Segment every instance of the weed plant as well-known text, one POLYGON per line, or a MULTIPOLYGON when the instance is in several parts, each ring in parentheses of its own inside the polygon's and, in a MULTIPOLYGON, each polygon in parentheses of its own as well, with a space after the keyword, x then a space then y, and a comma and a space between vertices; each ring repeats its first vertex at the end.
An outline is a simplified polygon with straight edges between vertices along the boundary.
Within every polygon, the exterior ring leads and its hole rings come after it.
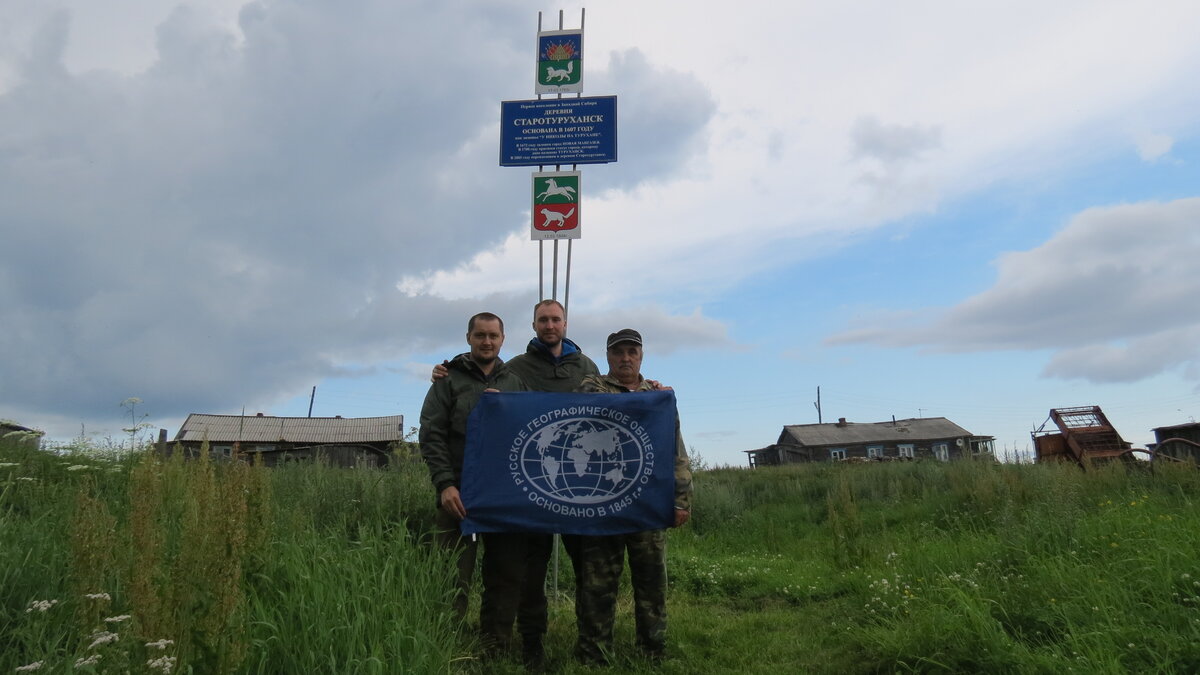
MULTIPOLYGON (((667 659, 656 665, 635 656, 629 579, 622 578, 613 672, 1017 673, 1200 673, 1200 504, 1200 472, 1190 466, 1070 466, 918 461, 909 463, 835 464, 697 471, 692 523, 670 535, 668 558, 670 627, 667 659)), ((159 457, 149 452, 100 457, 84 447, 50 453, 21 438, 0 438, 0 644, 0 673, 40 664, 42 672, 433 673, 522 672, 514 657, 481 663, 470 629, 451 619, 452 564, 428 539, 433 513, 433 491, 420 464, 402 460, 384 471, 301 465, 273 468, 159 457)), ((570 657, 575 634, 569 564, 563 564, 551 609, 548 666, 559 673, 584 672, 570 657)))

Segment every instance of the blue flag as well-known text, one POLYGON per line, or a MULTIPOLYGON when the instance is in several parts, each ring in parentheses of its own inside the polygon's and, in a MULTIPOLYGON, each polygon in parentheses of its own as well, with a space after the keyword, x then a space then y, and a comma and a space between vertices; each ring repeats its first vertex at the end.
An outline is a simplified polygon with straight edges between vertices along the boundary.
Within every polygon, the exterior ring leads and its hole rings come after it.
POLYGON ((660 529, 674 525, 674 471, 677 411, 672 390, 615 394, 521 392, 483 393, 468 420, 461 495, 468 515, 460 527, 464 534, 483 532, 526 532, 605 535, 660 529))

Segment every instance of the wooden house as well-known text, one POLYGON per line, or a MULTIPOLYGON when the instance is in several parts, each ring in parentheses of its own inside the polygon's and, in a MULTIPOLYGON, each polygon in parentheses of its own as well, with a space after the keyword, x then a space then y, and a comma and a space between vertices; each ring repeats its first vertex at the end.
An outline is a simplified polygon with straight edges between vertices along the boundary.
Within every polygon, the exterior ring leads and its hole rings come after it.
POLYGON ((968 456, 993 456, 994 440, 992 436, 976 436, 945 418, 935 417, 867 423, 847 422, 844 417, 833 423, 785 426, 775 444, 760 449, 746 451, 750 466, 790 464, 798 462, 868 460, 907 460, 929 458, 943 461, 968 456))
POLYGON ((174 438, 188 456, 196 456, 206 439, 213 457, 230 458, 236 448, 246 459, 260 455, 267 466, 293 461, 323 461, 336 466, 383 466, 388 462, 391 445, 404 439, 404 419, 402 415, 382 417, 356 418, 329 417, 307 418, 266 416, 260 413, 253 416, 190 414, 174 438))
POLYGON ((1200 464, 1200 423, 1193 422, 1178 425, 1159 427, 1152 430, 1155 435, 1156 442, 1148 447, 1154 455, 1159 455, 1181 460, 1188 460, 1194 463, 1200 464))

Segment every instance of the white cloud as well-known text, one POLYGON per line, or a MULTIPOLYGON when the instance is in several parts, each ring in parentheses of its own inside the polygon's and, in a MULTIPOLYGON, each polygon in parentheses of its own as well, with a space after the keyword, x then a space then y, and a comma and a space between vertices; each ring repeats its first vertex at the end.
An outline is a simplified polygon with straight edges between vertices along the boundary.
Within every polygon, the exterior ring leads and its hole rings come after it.
MULTIPOLYGON (((0 366, 0 380, 24 384, 4 391, 2 402, 103 416, 112 401, 136 394, 159 403, 162 414, 219 408, 234 400, 258 405, 315 378, 347 374, 342 366, 439 346, 461 333, 460 320, 483 307, 525 312, 529 284, 477 285, 457 301, 395 290, 398 279, 453 267, 504 238, 519 216, 495 217, 504 195, 524 192, 518 172, 497 179, 495 106, 527 72, 527 57, 513 43, 522 32, 494 28, 526 17, 499 6, 477 19, 450 8, 416 18, 392 2, 365 3, 357 10, 279 2, 247 5, 240 15, 240 36, 214 16, 182 6, 170 12, 156 29, 157 60, 136 74, 91 70, 73 73, 63 66, 72 28, 66 11, 40 17, 19 63, 22 80, 0 97, 0 116, 12 122, 0 131, 0 194, 6 231, 0 291, 8 319, 24 327, 0 337, 7 359, 0 366), (438 68, 395 68, 434 59, 438 68)), ((625 128, 638 143, 642 169, 620 180, 653 180, 685 160, 712 105, 694 78, 651 68, 633 50, 614 60, 644 106, 688 109, 690 118, 658 131, 634 118, 625 128)))
MULTIPOLYGON (((162 403, 158 415, 208 409, 231 399, 255 404, 353 365, 459 344, 463 318, 482 308, 520 316, 535 300, 536 247, 527 239, 528 172, 496 167, 498 102, 531 92, 533 13, 524 3, 320 3, 220 0, 189 7, 121 0, 105 3, 17 1, 0 4, 0 301, 8 328, 0 337, 0 404, 98 417, 128 395, 162 403)), ((762 271, 817 258, 852 237, 986 185, 1077 161, 1080 154, 1127 151, 1126 120, 1188 138, 1197 102, 1199 8, 1187 3, 1154 13, 1135 7, 1063 3, 981 8, 941 4, 808 5, 764 2, 698 11, 688 3, 619 1, 588 13, 589 93, 621 95, 621 162, 585 168, 584 239, 574 247, 573 332, 593 343, 614 327, 639 322, 664 345, 735 348, 724 324, 696 308, 762 271), (888 164, 874 181, 862 181, 865 164, 888 164)), ((999 331, 971 343, 1021 343, 999 331)))
POLYGON ((1195 365, 1200 327, 1200 281, 1189 262, 1200 255, 1200 197, 1164 203, 1151 202, 1089 209, 1075 216, 1061 232, 1034 250, 1005 254, 997 260, 998 277, 993 287, 946 310, 872 317, 868 323, 829 338, 828 343, 838 345, 870 343, 894 347, 921 347, 949 351, 973 351, 1005 349, 1056 350, 1044 373, 1054 377, 1081 378, 1096 382, 1134 381, 1154 376, 1167 369, 1195 365))
POLYGON ((1149 162, 1157 160, 1161 158, 1170 152, 1174 144, 1174 139, 1168 135, 1151 133, 1140 135, 1137 139, 1137 145, 1139 156, 1145 161, 1149 162))

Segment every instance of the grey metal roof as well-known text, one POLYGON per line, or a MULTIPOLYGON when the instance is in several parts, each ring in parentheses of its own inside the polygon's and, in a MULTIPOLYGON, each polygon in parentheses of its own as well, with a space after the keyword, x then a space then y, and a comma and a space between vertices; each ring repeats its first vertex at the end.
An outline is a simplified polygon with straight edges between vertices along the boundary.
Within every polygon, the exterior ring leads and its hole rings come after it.
MULTIPOLYGON (((852 445, 871 443, 903 443, 907 441, 927 441, 960 437, 971 437, 971 433, 943 417, 933 417, 871 423, 858 423, 848 422, 843 426, 837 423, 798 425, 785 425, 783 435, 790 438, 795 444, 807 446, 852 445)), ((786 437, 781 442, 788 442, 786 437)))
POLYGON ((1192 422, 1186 423, 1157 427, 1152 429, 1152 431, 1169 430, 1180 430, 1200 427, 1200 423, 1192 422))
POLYGON ((245 442, 337 443, 364 443, 397 441, 403 438, 403 416, 356 418, 331 418, 327 417, 309 418, 258 416, 191 414, 175 436, 175 441, 201 441, 205 438, 214 443, 245 442))

